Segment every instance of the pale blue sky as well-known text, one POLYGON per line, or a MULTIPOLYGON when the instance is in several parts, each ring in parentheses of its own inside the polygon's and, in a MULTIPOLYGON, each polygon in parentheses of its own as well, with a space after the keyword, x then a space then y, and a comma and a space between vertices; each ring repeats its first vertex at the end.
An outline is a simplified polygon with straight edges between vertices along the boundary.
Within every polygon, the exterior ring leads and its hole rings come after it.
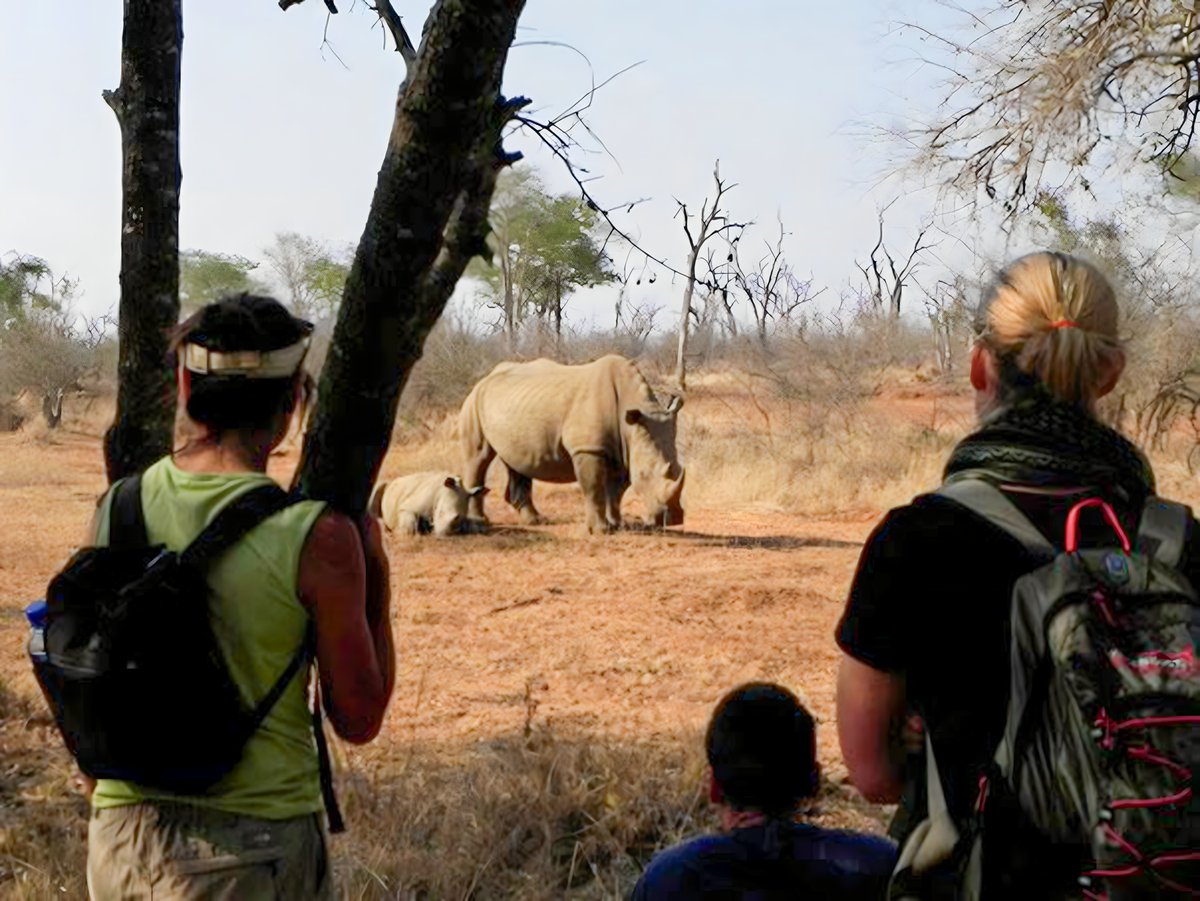
MULTIPOLYGON (((810 0, 604 0, 530 0, 507 71, 506 92, 531 96, 537 110, 556 111, 586 90, 591 78, 586 64, 570 50, 529 42, 565 41, 589 56, 599 78, 640 60, 647 61, 598 93, 589 120, 620 164, 600 155, 584 162, 604 179, 590 186, 602 204, 652 196, 622 221, 652 249, 680 265, 685 252, 671 197, 698 201, 709 187, 714 158, 739 186, 728 198, 732 214, 761 223, 753 242, 771 234, 777 212, 789 227, 788 254, 797 270, 836 290, 853 275, 853 258, 870 250, 877 209, 894 196, 897 184, 875 184, 898 149, 868 135, 866 125, 886 125, 933 104, 932 73, 913 64, 911 50, 889 32, 898 17, 934 22, 946 15, 934 0, 814 2, 810 0)), ((259 257, 275 231, 292 230, 340 243, 356 242, 365 217, 403 70, 362 1, 331 20, 329 36, 345 67, 319 45, 326 16, 319 0, 282 12, 273 0, 185 0, 183 57, 181 246, 259 257)), ((0 135, 0 252, 19 250, 44 256, 59 271, 81 278, 89 312, 114 307, 118 296, 120 168, 119 129, 99 93, 119 82, 121 2, 112 0, 70 4, 0 0, 0 67, 5 127, 0 135)), ((890 213, 898 246, 933 200, 916 194, 890 213)), ((517 136, 508 144, 524 150, 554 188, 570 187, 555 162, 531 140, 517 136)), ((663 325, 673 320, 678 289, 661 277, 646 298, 669 306, 663 325)), ((580 298, 574 320, 608 322, 607 300, 580 298)), ((428 9, 426 0, 397 0, 396 5, 415 36, 428 9)))

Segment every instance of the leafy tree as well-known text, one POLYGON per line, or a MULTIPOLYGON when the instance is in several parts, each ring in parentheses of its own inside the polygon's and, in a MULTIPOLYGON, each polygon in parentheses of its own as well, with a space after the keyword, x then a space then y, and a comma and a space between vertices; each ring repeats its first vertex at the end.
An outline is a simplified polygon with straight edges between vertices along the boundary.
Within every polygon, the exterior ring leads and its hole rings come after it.
POLYGON ((1143 159, 1155 160, 1169 170, 1192 144, 1200 111, 1200 49, 1196 5, 1190 0, 1110 0, 1100 3, 1077 0, 994 0, 962 10, 963 32, 936 34, 917 24, 908 26, 938 50, 934 64, 950 73, 938 118, 914 136, 930 160, 946 166, 951 185, 971 192, 981 187, 989 197, 1002 201, 1011 214, 1033 202, 1049 166, 1062 165, 1081 188, 1089 189, 1089 169, 1113 163, 1118 139, 1128 139, 1143 159))
POLYGON ((566 301, 576 288, 594 286, 614 279, 609 260, 596 238, 597 214, 577 199, 565 195, 550 198, 543 204, 535 233, 539 247, 530 275, 532 294, 538 315, 544 320, 553 319, 556 338, 561 339, 563 309, 566 301))
POLYGON ((488 304, 501 312, 501 328, 510 345, 529 305, 527 269, 533 254, 522 252, 533 247, 534 222, 537 216, 541 198, 545 193, 535 173, 527 167, 505 171, 498 180, 489 215, 490 233, 487 243, 491 256, 490 262, 481 258, 472 261, 468 268, 468 273, 484 282, 488 304))
POLYGON ((299 315, 316 320, 330 319, 335 315, 349 271, 349 266, 344 259, 318 240, 291 231, 276 234, 274 243, 262 252, 276 277, 287 292, 293 310, 299 315))
POLYGON ((572 195, 551 196, 533 170, 513 170, 500 178, 490 216, 492 232, 489 242, 494 264, 474 263, 468 272, 484 281, 487 303, 501 312, 501 328, 511 344, 518 328, 531 314, 553 322, 556 336, 561 337, 562 310, 576 288, 599 284, 614 279, 609 260, 596 237, 597 214, 572 195))
POLYGON ((80 377, 97 368, 101 347, 110 340, 107 316, 91 320, 75 314, 73 306, 79 281, 56 275, 45 259, 30 255, 14 253, 0 260, 0 406, 8 408, 10 399, 29 393, 35 398, 40 397, 42 411, 50 427, 59 425, 64 391, 77 387, 80 377))
POLYGON ((0 326, 7 327, 33 319, 43 319, 61 314, 74 296, 78 283, 64 276, 56 276, 47 262, 40 257, 15 252, 7 255, 7 259, 0 257, 0 326))
POLYGON ((197 250, 189 250, 180 254, 179 293, 181 305, 185 312, 190 312, 223 296, 262 289, 262 284, 249 275, 258 267, 258 263, 241 256, 197 250))

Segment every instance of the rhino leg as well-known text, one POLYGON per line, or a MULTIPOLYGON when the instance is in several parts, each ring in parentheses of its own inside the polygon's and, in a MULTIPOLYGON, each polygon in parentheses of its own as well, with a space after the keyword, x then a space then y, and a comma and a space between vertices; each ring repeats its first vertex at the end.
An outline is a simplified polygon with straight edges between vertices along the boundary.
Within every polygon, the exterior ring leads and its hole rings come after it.
MULTIPOLYGON (((463 488, 469 493, 485 484, 487 471, 496 454, 490 444, 484 443, 482 447, 474 450, 465 455, 462 477, 463 488)), ((468 531, 485 531, 488 522, 483 505, 484 492, 475 492, 469 497, 467 505, 467 517, 469 524, 468 531)))
POLYGON ((548 522, 535 508, 532 497, 532 479, 508 466, 508 477, 505 498, 512 507, 517 511, 519 520, 523 525, 539 525, 548 522))
POLYGON ((415 513, 408 511, 398 511, 396 517, 395 523, 392 527, 393 532, 400 535, 417 535, 421 532, 420 525, 420 517, 415 513))
POLYGON ((624 474, 619 468, 609 466, 607 476, 605 493, 606 497, 606 519, 611 529, 620 529, 622 525, 621 507, 624 494, 629 486, 628 481, 624 474))
POLYGON ((617 523, 613 524, 609 518, 610 507, 609 500, 610 470, 606 460, 601 455, 580 453, 573 457, 573 464, 577 480, 583 493, 587 512, 587 526, 589 533, 597 534, 610 532, 619 527, 619 509, 617 523))

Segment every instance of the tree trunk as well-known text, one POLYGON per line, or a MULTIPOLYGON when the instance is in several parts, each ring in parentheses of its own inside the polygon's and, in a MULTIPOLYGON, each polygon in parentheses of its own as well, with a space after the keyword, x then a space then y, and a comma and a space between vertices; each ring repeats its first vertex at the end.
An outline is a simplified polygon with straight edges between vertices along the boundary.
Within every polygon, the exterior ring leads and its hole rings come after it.
POLYGON ((496 177, 502 165, 515 159, 499 150, 502 127, 526 101, 505 102, 499 93, 505 62, 525 0, 440 0, 431 14, 421 48, 398 99, 395 118, 364 232, 355 254, 321 380, 313 423, 307 432, 297 479, 302 492, 350 515, 361 515, 390 440, 400 393, 428 335, 471 257, 486 252, 487 217, 496 177))
POLYGON ((43 393, 42 404, 43 416, 49 428, 54 429, 58 428, 61 422, 64 394, 63 388, 59 388, 55 391, 43 393))
POLYGON ((509 355, 513 354, 515 347, 515 313, 513 283, 513 277, 508 247, 504 246, 499 252, 504 297, 503 302, 503 326, 506 348, 509 355))
POLYGON ((555 324, 555 348, 556 354, 561 360, 562 348, 562 290, 561 286, 556 286, 555 291, 555 302, 554 306, 555 324))
POLYGON ((122 134, 123 188, 119 323, 119 381, 115 419, 104 439, 106 470, 110 482, 142 470, 172 449, 175 409, 174 361, 169 352, 167 332, 178 320, 178 225, 181 176, 178 151, 180 75, 182 40, 182 0, 124 0, 121 84, 102 95, 117 117, 122 134))
MULTIPOLYGON (((698 244, 690 253, 688 261, 688 278, 686 283, 681 307, 676 364, 674 378, 680 391, 684 391, 686 387, 686 359, 691 307, 695 284, 695 270, 699 248, 698 244)), ((703 244, 703 233, 700 244, 703 244)))

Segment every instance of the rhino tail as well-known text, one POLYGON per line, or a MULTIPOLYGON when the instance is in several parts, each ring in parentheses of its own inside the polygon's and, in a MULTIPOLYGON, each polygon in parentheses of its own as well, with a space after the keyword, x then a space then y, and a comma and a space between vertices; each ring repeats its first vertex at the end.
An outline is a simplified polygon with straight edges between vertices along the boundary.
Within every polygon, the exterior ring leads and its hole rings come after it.
POLYGON ((385 481, 379 481, 375 487, 370 497, 368 508, 368 513, 372 516, 378 518, 382 518, 382 501, 384 492, 388 483, 385 481))

